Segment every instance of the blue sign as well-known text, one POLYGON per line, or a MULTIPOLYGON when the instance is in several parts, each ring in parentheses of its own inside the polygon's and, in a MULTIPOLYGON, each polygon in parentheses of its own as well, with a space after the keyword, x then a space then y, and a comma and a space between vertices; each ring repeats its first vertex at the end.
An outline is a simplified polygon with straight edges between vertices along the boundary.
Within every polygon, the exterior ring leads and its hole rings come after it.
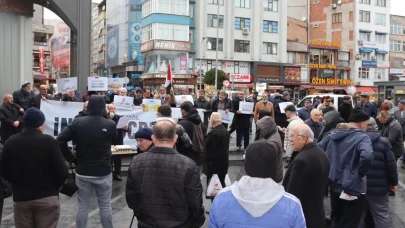
POLYGON ((131 78, 134 79, 139 79, 141 75, 139 74, 131 74, 131 78))
POLYGON ((377 61, 373 60, 362 60, 362 67, 369 68, 376 68, 377 66, 377 61))
POLYGON ((140 49, 142 42, 142 33, 141 24, 139 23, 130 23, 129 42, 129 51, 130 49, 129 57, 130 61, 137 61, 139 65, 143 65, 143 57, 141 52, 140 49))
POLYGON ((116 25, 112 26, 107 26, 107 43, 106 62, 106 67, 108 68, 116 66, 120 65, 119 64, 119 25, 116 25))

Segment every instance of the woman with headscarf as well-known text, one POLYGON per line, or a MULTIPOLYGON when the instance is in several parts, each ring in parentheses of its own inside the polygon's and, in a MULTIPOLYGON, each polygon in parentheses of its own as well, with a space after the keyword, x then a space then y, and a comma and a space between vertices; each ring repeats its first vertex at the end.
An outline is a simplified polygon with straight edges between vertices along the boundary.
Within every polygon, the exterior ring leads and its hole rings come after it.
POLYGON ((332 132, 332 131, 336 129, 336 126, 340 123, 344 123, 345 121, 340 117, 340 113, 338 111, 332 110, 334 111, 330 111, 325 114, 324 115, 324 127, 318 139, 318 143, 322 141, 322 139, 332 132))

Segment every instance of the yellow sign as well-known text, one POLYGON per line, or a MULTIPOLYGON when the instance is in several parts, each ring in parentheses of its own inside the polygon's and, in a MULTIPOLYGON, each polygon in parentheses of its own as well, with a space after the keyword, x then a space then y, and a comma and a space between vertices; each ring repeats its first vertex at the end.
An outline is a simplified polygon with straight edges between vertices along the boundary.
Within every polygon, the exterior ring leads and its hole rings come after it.
POLYGON ((327 79, 321 78, 312 78, 311 83, 317 85, 350 85, 352 84, 350 79, 342 79, 326 78, 327 79))
POLYGON ((326 64, 309 64, 310 69, 336 69, 336 65, 326 64))
POLYGON ((324 41, 316 40, 312 40, 311 43, 311 45, 318 46, 324 46, 339 47, 341 46, 341 44, 337 42, 324 41))

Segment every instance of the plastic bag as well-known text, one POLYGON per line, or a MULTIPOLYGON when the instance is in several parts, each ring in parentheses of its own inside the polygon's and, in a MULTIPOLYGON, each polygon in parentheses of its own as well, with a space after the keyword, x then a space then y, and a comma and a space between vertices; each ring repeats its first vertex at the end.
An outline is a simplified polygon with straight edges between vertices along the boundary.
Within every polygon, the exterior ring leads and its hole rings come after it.
POLYGON ((211 179, 208 186, 207 191, 207 196, 216 196, 222 188, 222 186, 219 179, 217 174, 214 174, 211 179))
POLYGON ((228 174, 226 174, 225 179, 225 183, 226 187, 228 187, 232 185, 231 181, 228 174))

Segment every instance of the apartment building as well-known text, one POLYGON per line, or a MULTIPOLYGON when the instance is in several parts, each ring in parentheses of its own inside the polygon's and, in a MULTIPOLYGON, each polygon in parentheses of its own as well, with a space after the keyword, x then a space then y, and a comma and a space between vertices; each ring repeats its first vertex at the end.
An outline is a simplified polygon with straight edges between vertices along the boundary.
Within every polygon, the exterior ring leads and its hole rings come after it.
POLYGON ((91 70, 92 74, 102 76, 108 76, 108 71, 105 66, 106 44, 106 1, 104 0, 98 4, 93 3, 92 14, 92 33, 91 48, 92 52, 91 59, 91 70))

